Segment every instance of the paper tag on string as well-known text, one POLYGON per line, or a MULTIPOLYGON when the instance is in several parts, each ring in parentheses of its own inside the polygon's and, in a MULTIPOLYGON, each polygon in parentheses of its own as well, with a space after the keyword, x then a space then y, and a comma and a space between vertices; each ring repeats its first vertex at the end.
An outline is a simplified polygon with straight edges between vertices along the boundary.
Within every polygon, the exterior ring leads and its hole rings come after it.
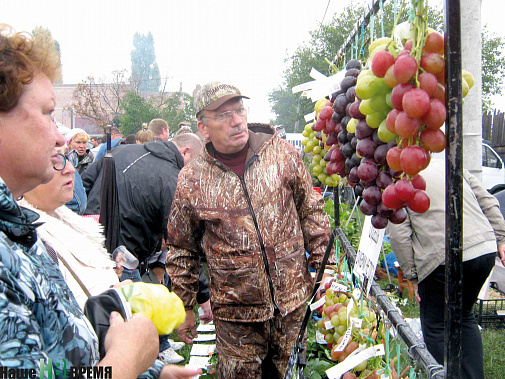
POLYGON ((324 294, 319 300, 314 303, 313 302, 310 306, 310 310, 313 311, 315 309, 316 309, 325 304, 326 300, 324 294))
POLYGON ((325 371, 329 379, 339 379, 343 374, 357 366, 361 363, 371 358, 384 355, 385 353, 383 344, 379 344, 371 347, 351 357, 347 357, 344 361, 331 368, 325 371))

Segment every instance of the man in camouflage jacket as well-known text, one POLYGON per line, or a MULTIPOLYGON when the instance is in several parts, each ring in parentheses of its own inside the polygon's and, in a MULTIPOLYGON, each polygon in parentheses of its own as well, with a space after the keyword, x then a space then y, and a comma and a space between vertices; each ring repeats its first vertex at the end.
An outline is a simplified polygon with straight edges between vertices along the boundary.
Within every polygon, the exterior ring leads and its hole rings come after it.
POLYGON ((305 312, 305 304, 311 293, 313 282, 308 270, 309 265, 318 269, 329 239, 330 227, 321 195, 314 191, 311 178, 299 154, 291 144, 277 137, 273 126, 258 124, 247 124, 247 111, 242 102, 243 97, 235 86, 213 82, 204 86, 195 98, 199 132, 207 139, 203 153, 180 172, 168 225, 168 242, 171 250, 167 258, 167 266, 174 290, 183 300, 187 310, 186 322, 178 330, 180 338, 189 344, 196 334, 193 310, 198 284, 199 256, 205 254, 209 269, 211 302, 216 326, 218 359, 217 378, 259 377, 282 377, 305 312), (307 260, 305 250, 311 255, 307 260))

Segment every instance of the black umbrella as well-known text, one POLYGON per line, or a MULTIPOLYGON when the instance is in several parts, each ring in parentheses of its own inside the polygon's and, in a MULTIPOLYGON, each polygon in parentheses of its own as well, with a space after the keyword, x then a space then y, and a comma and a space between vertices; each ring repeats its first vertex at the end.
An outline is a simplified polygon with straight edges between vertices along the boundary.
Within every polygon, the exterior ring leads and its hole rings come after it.
POLYGON ((104 227, 106 242, 106 249, 111 255, 119 244, 119 233, 120 227, 119 208, 117 188, 115 165, 114 159, 111 153, 111 126, 109 125, 105 128, 107 139, 107 150, 104 157, 101 186, 100 211, 100 222, 104 227))

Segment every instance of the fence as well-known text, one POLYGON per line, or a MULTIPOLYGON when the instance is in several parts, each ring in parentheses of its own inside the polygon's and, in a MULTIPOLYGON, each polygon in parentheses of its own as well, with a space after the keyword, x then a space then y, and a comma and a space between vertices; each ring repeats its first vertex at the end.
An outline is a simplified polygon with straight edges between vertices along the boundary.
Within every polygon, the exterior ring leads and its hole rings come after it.
POLYGON ((495 148, 501 153, 505 152, 505 121, 504 119, 505 113, 497 111, 493 113, 489 112, 483 113, 482 118, 482 138, 491 142, 491 145, 495 148))

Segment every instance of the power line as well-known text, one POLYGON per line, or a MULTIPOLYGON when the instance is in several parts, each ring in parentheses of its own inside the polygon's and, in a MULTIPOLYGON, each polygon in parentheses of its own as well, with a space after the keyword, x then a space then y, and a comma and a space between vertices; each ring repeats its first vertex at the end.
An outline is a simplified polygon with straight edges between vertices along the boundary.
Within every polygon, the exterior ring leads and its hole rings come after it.
POLYGON ((321 29, 323 25, 324 20, 328 10, 330 3, 331 0, 328 0, 327 6, 321 22, 320 25, 320 32, 321 30, 321 29))

